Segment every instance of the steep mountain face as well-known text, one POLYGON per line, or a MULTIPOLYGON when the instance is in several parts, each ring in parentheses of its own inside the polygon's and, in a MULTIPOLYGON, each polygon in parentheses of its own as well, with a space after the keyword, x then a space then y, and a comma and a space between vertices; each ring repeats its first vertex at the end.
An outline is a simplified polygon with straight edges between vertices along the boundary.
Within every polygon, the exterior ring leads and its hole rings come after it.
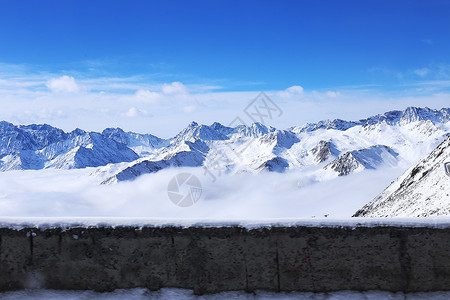
POLYGON ((221 124, 217 122, 214 122, 210 127, 221 134, 225 136, 228 136, 232 134, 237 132, 236 128, 228 127, 221 124))
POLYGON ((30 133, 19 128, 10 123, 1 120, 0 125, 0 157, 10 154, 16 153, 22 150, 34 150, 38 148, 37 142, 35 141, 30 133))
POLYGON ((266 133, 259 138, 259 142, 263 145, 266 145, 273 148, 283 148, 287 149, 291 148, 294 144, 300 141, 298 137, 293 133, 289 131, 283 130, 277 130, 266 133))
POLYGON ((394 165, 396 161, 398 155, 395 151, 388 147, 383 145, 377 145, 365 149, 361 149, 347 152, 341 155, 329 164, 323 169, 328 170, 332 170, 336 172, 339 176, 347 175, 354 171, 358 170, 369 169, 375 169, 381 165, 386 164, 394 165))
POLYGON ((396 180, 379 195, 369 203, 355 213, 354 217, 420 217, 446 215, 450 214, 450 177, 446 175, 445 163, 450 162, 450 137, 448 137, 425 158, 408 170, 396 180))
POLYGON ((259 170, 266 170, 271 172, 275 172, 282 173, 289 167, 289 164, 287 160, 283 158, 279 157, 275 157, 273 158, 268 160, 261 165, 258 169, 259 170))
POLYGON ((338 151, 332 142, 321 140, 315 147, 311 149, 311 152, 314 157, 314 161, 318 163, 320 163, 324 162, 330 158, 332 156, 337 156, 339 152, 338 151))
POLYGON ((105 165, 109 163, 130 162, 140 158, 137 154, 126 146, 126 145, 104 137, 101 133, 90 132, 65 141, 53 144, 39 151, 39 153, 50 160, 44 164, 46 168, 71 169, 75 168, 96 167, 105 165))
POLYGON ((162 139, 150 134, 142 134, 131 132, 126 132, 119 128, 106 128, 102 133, 102 135, 117 142, 125 145, 137 153, 142 157, 149 155, 153 153, 155 149, 160 149, 160 148, 168 146, 169 142, 170 141, 162 139))
POLYGON ((21 170, 26 170, 24 169, 32 170, 36 170, 44 168, 44 163, 36 153, 35 151, 29 150, 20 150, 10 154, 3 156, 0 160, 0 171, 21 170))
POLYGON ((33 124, 31 125, 23 126, 19 126, 18 128, 29 134, 36 144, 37 148, 40 149, 54 143, 65 140, 67 138, 67 134, 62 130, 51 126, 46 124, 40 125, 33 124))

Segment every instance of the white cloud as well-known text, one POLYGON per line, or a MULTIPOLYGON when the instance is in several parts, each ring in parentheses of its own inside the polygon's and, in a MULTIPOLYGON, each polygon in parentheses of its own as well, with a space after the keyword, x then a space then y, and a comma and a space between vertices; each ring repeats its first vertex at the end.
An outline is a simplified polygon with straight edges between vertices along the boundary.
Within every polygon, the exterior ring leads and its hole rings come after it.
POLYGON ((304 94, 304 90, 303 87, 296 85, 295 85, 277 93, 278 96, 285 98, 289 98, 302 96, 304 94))
POLYGON ((187 94, 187 89, 185 85, 180 82, 173 82, 169 84, 163 84, 162 88, 162 92, 167 95, 180 94, 187 94))
POLYGON ((137 91, 136 91, 135 95, 138 101, 153 103, 157 103, 160 99, 161 98, 161 94, 157 92, 153 92, 149 90, 145 90, 141 89, 137 91))
POLYGON ((419 75, 417 76, 423 77, 427 76, 430 70, 427 68, 420 68, 422 69, 418 69, 414 70, 414 74, 419 75))
POLYGON ((148 112, 145 110, 140 109, 135 107, 131 107, 128 111, 123 114, 123 116, 130 117, 142 117, 149 116, 148 112))
POLYGON ((186 106, 182 109, 186 112, 192 112, 196 110, 196 106, 192 105, 187 105, 189 106, 186 106))
POLYGON ((75 93, 79 91, 80 89, 77 83, 74 78, 70 76, 65 75, 58 78, 54 78, 47 81, 46 85, 52 92, 61 93, 75 93))
POLYGON ((331 91, 327 91, 326 94, 327 96, 331 98, 335 98, 341 95, 340 92, 331 91))
POLYGON ((295 85, 297 86, 292 86, 286 89, 286 91, 292 94, 296 94, 299 95, 303 94, 304 90, 303 87, 299 86, 295 85))

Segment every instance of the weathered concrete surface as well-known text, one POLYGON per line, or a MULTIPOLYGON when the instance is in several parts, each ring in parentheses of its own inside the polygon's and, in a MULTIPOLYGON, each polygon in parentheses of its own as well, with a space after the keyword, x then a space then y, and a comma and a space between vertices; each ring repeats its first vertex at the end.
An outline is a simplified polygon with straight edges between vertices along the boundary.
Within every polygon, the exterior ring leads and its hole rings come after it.
POLYGON ((450 290, 450 229, 390 227, 329 228, 295 227, 247 230, 239 227, 209 228, 146 227, 142 228, 123 227, 119 228, 96 228, 54 229, 40 230, 33 227, 19 230, 0 228, 0 290, 7 290, 34 287, 53 289, 89 289, 105 291, 121 288, 146 287, 153 290, 165 287, 175 287, 193 289, 197 294, 233 290, 316 291, 349 290, 382 290, 411 292, 441 290, 450 290))

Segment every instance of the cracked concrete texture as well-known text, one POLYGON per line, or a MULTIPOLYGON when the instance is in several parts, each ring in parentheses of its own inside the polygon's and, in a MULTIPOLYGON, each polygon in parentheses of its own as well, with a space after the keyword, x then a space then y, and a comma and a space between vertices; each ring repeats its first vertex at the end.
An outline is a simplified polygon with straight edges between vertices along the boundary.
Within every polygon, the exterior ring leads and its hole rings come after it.
POLYGON ((309 291, 320 292, 339 290, 381 290, 410 292, 450 290, 450 229, 393 227, 323 228, 307 227, 265 228, 249 230, 238 227, 208 228, 187 228, 169 227, 157 228, 110 227, 100 228, 49 229, 41 231, 35 228, 15 229, 0 228, 0 291, 27 288, 68 289, 90 289, 98 291, 109 291, 121 288, 145 287, 154 290, 164 287, 172 287, 192 289, 198 294, 235 290, 309 291))

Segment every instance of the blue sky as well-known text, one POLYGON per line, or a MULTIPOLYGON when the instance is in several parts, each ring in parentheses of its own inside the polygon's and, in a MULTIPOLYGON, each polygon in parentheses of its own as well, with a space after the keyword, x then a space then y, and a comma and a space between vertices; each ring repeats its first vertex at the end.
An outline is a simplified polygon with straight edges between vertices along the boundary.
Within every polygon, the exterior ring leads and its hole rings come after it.
MULTIPOLYGON (((134 94, 139 91, 160 92, 164 84, 182 83, 190 93, 213 93, 241 92, 282 91, 292 86, 301 86, 310 98, 322 93, 356 94, 361 97, 377 95, 384 99, 401 96, 416 97, 433 97, 438 93, 447 93, 450 85, 450 1, 444 1, 248 1, 0 1, 0 95, 12 99, 41 99, 43 106, 51 110, 52 105, 49 100, 49 80, 67 76, 74 80, 75 89, 68 88, 65 92, 84 92, 83 97, 96 97, 95 93, 128 94, 134 94)), ((44 117, 27 118, 18 116, 19 106, 0 116, 18 122, 46 121, 44 117)), ((131 106, 142 111, 157 111, 160 107, 147 105, 141 107, 131 106)), ((203 115, 188 115, 185 120, 195 117, 203 120, 203 115)), ((285 124, 304 123, 300 120, 291 120, 285 124)), ((317 118, 339 115, 317 114, 317 118)), ((229 110, 239 109, 242 100, 229 110)), ((252 98, 249 94, 241 99, 252 98)), ((76 126, 65 124, 66 128, 76 126)))
MULTIPOLYGON (((299 83, 313 89, 351 85, 374 84, 391 86, 396 83, 407 82, 423 79, 413 70, 439 68, 439 64, 450 64, 450 1, 220 1, 3 1, 0 5, 0 60, 4 63, 37 65, 44 70, 61 72, 66 70, 90 73, 88 68, 93 67, 99 72, 123 76, 161 73, 159 80, 195 82, 213 82, 233 90, 281 89, 299 83)), ((439 74, 429 74, 434 80, 439 74)))

